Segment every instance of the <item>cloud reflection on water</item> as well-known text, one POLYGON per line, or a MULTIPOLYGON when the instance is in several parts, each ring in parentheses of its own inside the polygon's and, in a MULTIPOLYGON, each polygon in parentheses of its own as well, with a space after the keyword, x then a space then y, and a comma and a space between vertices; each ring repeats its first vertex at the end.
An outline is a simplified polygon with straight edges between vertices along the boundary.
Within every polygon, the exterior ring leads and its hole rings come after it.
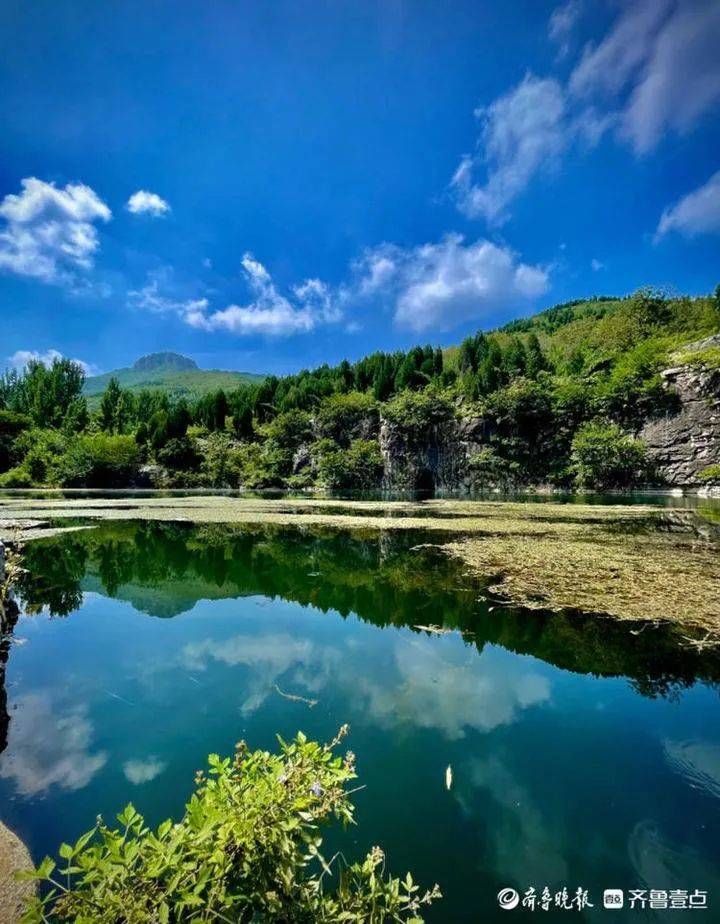
POLYGON ((14 703, 8 748, 0 757, 0 777, 14 781, 18 793, 27 797, 42 795, 54 785, 66 790, 77 790, 85 787, 106 764, 108 757, 105 751, 92 752, 94 726, 89 718, 87 705, 80 704, 63 707, 57 705, 57 697, 53 691, 28 693, 18 697, 14 703))

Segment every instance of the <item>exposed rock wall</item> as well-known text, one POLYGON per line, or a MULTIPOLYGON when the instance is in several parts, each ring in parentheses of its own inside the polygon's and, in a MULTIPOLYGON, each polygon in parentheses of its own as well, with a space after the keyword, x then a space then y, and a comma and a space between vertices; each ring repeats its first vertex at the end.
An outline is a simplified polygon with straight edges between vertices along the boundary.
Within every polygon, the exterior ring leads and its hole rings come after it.
MULTIPOLYGON (((720 464, 720 370, 689 364, 665 370, 662 374, 667 389, 672 391, 677 399, 674 410, 664 416, 647 421, 637 435, 645 442, 659 477, 665 484, 678 487, 696 487, 700 485, 699 473, 712 464, 720 464)), ((443 422, 420 437, 407 433, 404 428, 384 418, 380 421, 379 442, 384 462, 384 487, 389 489, 468 490, 477 487, 470 463, 472 455, 488 445, 488 423, 479 418, 443 422)), ((720 334, 686 348, 690 351, 720 346, 720 334)))
POLYGON ((480 450, 487 435, 485 422, 477 417, 464 420, 454 420, 439 424, 421 438, 411 436, 395 424, 385 419, 381 420, 379 443, 384 462, 384 487, 392 489, 447 490, 462 490, 472 487, 472 475, 468 463, 473 453, 480 450))
MULTIPOLYGON (((658 473, 667 484, 678 486, 693 486, 699 483, 698 474, 709 465, 720 463, 720 369, 711 369, 689 365, 666 369, 662 374, 667 389, 672 389, 679 399, 677 411, 660 418, 648 421, 637 434, 646 443, 649 455, 656 465, 658 473)), ((720 345, 720 334, 694 346, 698 348, 720 345)))

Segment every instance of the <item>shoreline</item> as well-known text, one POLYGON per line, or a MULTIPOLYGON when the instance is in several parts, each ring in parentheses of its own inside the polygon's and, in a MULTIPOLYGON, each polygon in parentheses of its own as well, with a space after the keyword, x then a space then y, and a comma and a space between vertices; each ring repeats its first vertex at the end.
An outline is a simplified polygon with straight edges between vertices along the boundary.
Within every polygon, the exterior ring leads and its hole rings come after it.
POLYGON ((14 873, 23 872, 34 868, 30 854, 23 841, 0 820, 0 920, 5 924, 15 924, 19 922, 27 902, 36 892, 35 882, 31 881, 16 881, 14 873))

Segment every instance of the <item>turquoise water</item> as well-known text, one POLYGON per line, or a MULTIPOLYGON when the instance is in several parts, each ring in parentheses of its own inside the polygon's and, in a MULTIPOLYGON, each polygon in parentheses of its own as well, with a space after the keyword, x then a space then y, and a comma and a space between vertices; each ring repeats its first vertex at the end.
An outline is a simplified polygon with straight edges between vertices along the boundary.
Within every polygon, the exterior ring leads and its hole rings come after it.
MULTIPOLYGON (((363 790, 355 796, 359 825, 328 834, 327 853, 340 849, 349 860, 378 843, 385 848, 391 870, 440 884, 445 897, 427 918, 433 921, 508 921, 496 898, 501 888, 587 889, 594 908, 571 915, 576 920, 652 920, 654 911, 609 913, 601 907, 604 888, 704 890, 710 907, 703 920, 720 920, 720 655, 687 649, 668 628, 494 607, 457 567, 432 550, 412 550, 422 537, 408 535, 144 524, 109 523, 87 531, 37 542, 29 546, 22 614, 10 645, 5 678, 7 746, 0 757, 0 816, 27 842, 36 860, 91 827, 98 812, 110 819, 130 799, 153 823, 179 813, 208 751, 230 752, 240 737, 254 747, 273 748, 276 733, 289 737, 298 730, 327 741, 348 721, 363 790), (436 624, 455 630, 438 636, 413 627, 436 624), (446 789, 446 766, 452 765, 453 787, 446 789)), ((534 912, 563 920, 570 912, 534 912)))

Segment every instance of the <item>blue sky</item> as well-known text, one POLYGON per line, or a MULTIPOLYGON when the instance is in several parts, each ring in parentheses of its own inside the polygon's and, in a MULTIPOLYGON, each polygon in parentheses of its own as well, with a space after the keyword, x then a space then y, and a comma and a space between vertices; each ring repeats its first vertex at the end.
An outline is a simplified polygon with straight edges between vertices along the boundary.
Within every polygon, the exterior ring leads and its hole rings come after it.
POLYGON ((102 371, 129 364, 142 353, 168 348, 191 355, 203 366, 281 372, 415 343, 454 343, 469 333, 574 297, 627 292, 647 283, 700 294, 720 283, 720 4, 712 0, 438 2, 434 0, 216 0, 204 2, 9 0, 0 7, 0 307, 3 320, 0 365, 61 353, 102 371))

